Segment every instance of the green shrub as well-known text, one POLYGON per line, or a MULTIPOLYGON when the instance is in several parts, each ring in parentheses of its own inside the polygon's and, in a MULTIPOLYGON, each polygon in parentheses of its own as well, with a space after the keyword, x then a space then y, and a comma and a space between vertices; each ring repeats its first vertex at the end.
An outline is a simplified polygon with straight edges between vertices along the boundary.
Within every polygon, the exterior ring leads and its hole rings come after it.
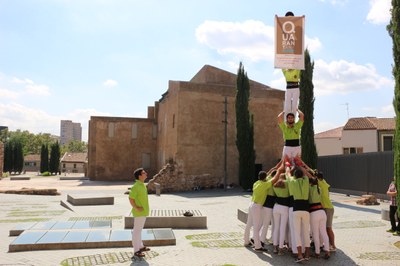
POLYGON ((51 173, 47 171, 40 174, 43 176, 51 176, 51 173))

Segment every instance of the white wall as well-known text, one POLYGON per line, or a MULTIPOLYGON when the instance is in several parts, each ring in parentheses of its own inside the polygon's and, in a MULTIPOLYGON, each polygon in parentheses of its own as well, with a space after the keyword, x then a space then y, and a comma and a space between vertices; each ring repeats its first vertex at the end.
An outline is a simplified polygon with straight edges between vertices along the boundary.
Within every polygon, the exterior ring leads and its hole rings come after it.
POLYGON ((333 155, 343 154, 342 150, 342 146, 341 139, 339 138, 316 138, 315 141, 318 156, 322 156, 333 155))
POLYGON ((343 130, 342 133, 342 147, 363 147, 363 153, 368 152, 377 152, 378 150, 377 139, 377 130, 343 130))

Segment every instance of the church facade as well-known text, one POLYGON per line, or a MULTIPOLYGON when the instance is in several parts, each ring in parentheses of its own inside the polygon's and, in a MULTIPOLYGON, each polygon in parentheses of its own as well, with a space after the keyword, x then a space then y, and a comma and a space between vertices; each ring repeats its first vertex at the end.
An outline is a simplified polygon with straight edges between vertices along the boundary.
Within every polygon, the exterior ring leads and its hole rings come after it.
MULTIPOLYGON (((236 146, 236 118, 235 107, 236 85, 236 75, 206 64, 190 81, 169 81, 168 89, 154 105, 149 107, 147 118, 104 117, 92 116, 89 122, 88 177, 92 180, 131 180, 135 168, 144 167, 151 178, 168 162, 173 161, 179 164, 184 176, 202 175, 207 174, 223 181, 225 174, 224 166, 225 158, 225 129, 224 116, 226 99, 227 117, 227 176, 227 184, 238 184, 238 152, 236 146)), ((249 111, 254 115, 254 137, 257 169, 267 170, 274 165, 281 156, 283 144, 282 134, 277 124, 277 115, 283 110, 284 92, 251 80, 250 89, 249 111)), ((248 174, 254 177, 254 172, 248 174)))

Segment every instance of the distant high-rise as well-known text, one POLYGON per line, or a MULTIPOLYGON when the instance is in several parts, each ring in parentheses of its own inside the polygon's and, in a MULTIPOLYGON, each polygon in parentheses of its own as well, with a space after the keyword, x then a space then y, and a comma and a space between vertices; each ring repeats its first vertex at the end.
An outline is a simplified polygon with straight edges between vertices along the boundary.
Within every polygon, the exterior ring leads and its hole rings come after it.
POLYGON ((80 141, 82 140, 82 128, 80 123, 75 123, 70 120, 61 120, 60 135, 60 144, 63 145, 73 140, 77 140, 80 141))

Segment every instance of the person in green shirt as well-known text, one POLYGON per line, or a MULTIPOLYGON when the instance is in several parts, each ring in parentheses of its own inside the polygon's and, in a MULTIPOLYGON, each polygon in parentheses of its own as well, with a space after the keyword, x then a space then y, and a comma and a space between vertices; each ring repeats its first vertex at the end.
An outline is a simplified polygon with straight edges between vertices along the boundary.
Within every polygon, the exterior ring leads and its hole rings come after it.
POLYGON ((330 186, 326 181, 322 172, 318 172, 317 174, 318 184, 319 188, 320 186, 321 194, 321 200, 322 206, 323 206, 327 216, 327 221, 326 226, 328 237, 329 237, 330 249, 331 253, 336 251, 335 240, 335 236, 332 227, 333 218, 334 214, 334 207, 330 199, 329 194, 329 188, 330 186))
POLYGON ((310 184, 309 195, 309 202, 310 206, 309 210, 310 214, 310 222, 312 237, 314 241, 315 253, 315 257, 318 258, 320 257, 320 250, 322 245, 325 252, 324 258, 327 259, 331 256, 330 255, 329 240, 326 229, 326 225, 327 217, 325 212, 321 203, 321 197, 320 190, 318 186, 318 181, 314 176, 310 176, 309 180, 310 184))
POLYGON ((134 255, 138 257, 144 257, 145 255, 144 251, 148 251, 151 249, 144 246, 142 241, 141 234, 145 224, 146 218, 149 214, 149 208, 148 195, 147 188, 144 182, 147 177, 146 171, 142 168, 139 168, 134 171, 135 182, 130 191, 129 196, 129 200, 132 207, 131 211, 134 218, 134 225, 132 233, 132 243, 134 250, 134 255))
POLYGON ((277 118, 278 125, 282 132, 284 141, 284 146, 282 154, 282 158, 286 164, 294 165, 294 158, 301 155, 300 136, 302 126, 304 122, 304 114, 298 109, 299 119, 296 123, 294 115, 290 113, 286 115, 286 123, 283 118, 284 112, 280 113, 277 118))
POLYGON ((248 217, 244 234, 244 246, 248 247, 251 246, 250 239, 250 230, 252 226, 253 228, 254 250, 257 252, 263 252, 267 250, 261 246, 260 235, 260 231, 262 223, 262 211, 263 205, 266 199, 268 189, 272 187, 277 181, 280 175, 284 170, 283 166, 276 171, 275 176, 271 179, 267 179, 267 173, 264 171, 260 171, 258 175, 258 180, 253 185, 253 192, 248 212, 248 217))
POLYGON ((281 175, 277 183, 272 187, 276 195, 276 203, 273 208, 274 229, 273 234, 273 242, 274 248, 273 252, 279 255, 283 255, 284 246, 284 242, 286 237, 286 231, 288 224, 289 208, 290 198, 288 186, 285 174, 281 174, 281 175))
POLYGON ((289 188, 290 192, 293 196, 293 226, 295 238, 297 249, 297 257, 296 262, 302 262, 305 258, 307 261, 310 257, 310 222, 309 205, 308 201, 309 197, 309 178, 306 176, 304 168, 300 167, 295 168, 292 175, 289 166, 286 169, 286 176, 289 183, 289 188), (305 257, 303 257, 302 252, 303 248, 305 251, 305 257))
MULTIPOLYGON (((271 229, 271 240, 272 238, 274 228, 273 217, 273 209, 275 202, 276 195, 275 194, 272 187, 267 190, 267 196, 262 209, 262 225, 260 233, 260 240, 263 246, 268 241, 267 238, 268 229, 270 224, 272 224, 271 229)), ((267 174, 267 180, 272 179, 274 175, 275 177, 276 169, 279 167, 275 167, 270 169, 270 170, 267 174)))

